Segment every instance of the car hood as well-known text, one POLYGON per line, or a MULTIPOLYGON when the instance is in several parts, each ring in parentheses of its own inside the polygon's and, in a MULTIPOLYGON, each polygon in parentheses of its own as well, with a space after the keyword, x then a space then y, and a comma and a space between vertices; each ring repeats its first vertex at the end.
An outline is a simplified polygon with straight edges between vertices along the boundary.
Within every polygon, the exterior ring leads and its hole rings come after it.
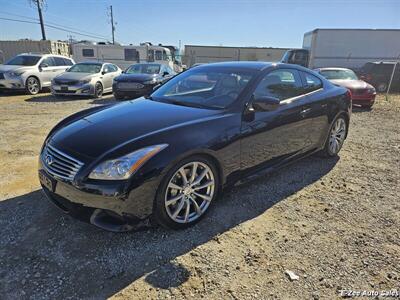
POLYGON ((154 78, 159 78, 159 75, 157 74, 122 74, 115 78, 116 81, 121 82, 142 82, 151 80, 154 78))
POLYGON ((19 71, 23 71, 30 70, 35 66, 27 66, 9 65, 0 65, 0 72, 7 72, 14 71, 12 72, 19 71))
POLYGON ((203 109, 158 102, 143 98, 114 105, 108 108, 79 119, 62 127, 53 134, 50 139, 50 144, 61 150, 69 151, 84 157, 95 158, 99 157, 111 150, 130 142, 138 141, 142 138, 150 136, 178 126, 186 125, 211 117, 219 115, 221 111, 215 110, 203 109))
POLYGON ((360 89, 367 88, 371 88, 373 87, 369 84, 362 80, 330 80, 333 84, 337 85, 350 89, 360 89))
POLYGON ((90 79, 95 77, 99 75, 99 74, 86 73, 74 72, 65 72, 55 77, 58 79, 63 80, 81 80, 90 79))

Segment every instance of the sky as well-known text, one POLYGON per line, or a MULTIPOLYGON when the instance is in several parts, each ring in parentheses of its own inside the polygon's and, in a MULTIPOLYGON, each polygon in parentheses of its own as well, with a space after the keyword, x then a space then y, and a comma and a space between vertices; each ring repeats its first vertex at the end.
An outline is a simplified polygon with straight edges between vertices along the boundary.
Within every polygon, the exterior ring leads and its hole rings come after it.
MULTIPOLYGON (((265 0, 143 0, 47 0, 43 12, 45 24, 51 25, 78 32, 103 37, 111 41, 111 26, 108 15, 108 7, 112 4, 116 26, 115 37, 118 42, 125 44, 138 44, 146 41, 176 46, 188 44, 197 45, 248 46, 294 48, 302 47, 303 34, 316 28, 386 28, 400 29, 400 0, 301 0, 283 0, 279 1, 265 0)), ((38 14, 36 7, 27 0, 0 0, 0 35, 0 40, 31 39, 41 39, 41 33, 39 24, 24 23, 5 20, 1 18, 15 19, 30 22, 37 22, 38 14)), ((87 39, 101 41, 99 39, 66 32, 51 28, 46 28, 47 39, 66 40, 70 34, 77 40, 87 39)))

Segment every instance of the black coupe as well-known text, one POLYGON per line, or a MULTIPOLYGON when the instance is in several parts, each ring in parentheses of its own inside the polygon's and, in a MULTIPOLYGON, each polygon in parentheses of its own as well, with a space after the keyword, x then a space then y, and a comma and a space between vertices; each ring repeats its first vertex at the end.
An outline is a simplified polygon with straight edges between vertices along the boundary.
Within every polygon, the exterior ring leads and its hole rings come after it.
POLYGON ((69 214, 108 230, 117 231, 129 230, 147 220, 153 220, 159 224, 175 229, 184 228, 199 221, 211 207, 221 190, 251 175, 264 174, 266 170, 273 170, 294 160, 319 152, 329 157, 337 155, 341 148, 347 135, 351 110, 351 98, 347 89, 334 85, 315 72, 301 66, 260 62, 228 62, 203 65, 186 71, 169 80, 148 97, 107 107, 95 107, 76 113, 62 121, 52 129, 45 141, 40 155, 39 176, 42 187, 49 199, 69 214))
POLYGON ((173 69, 166 65, 160 64, 149 64, 136 64, 131 66, 118 77, 114 78, 113 85, 113 93, 116 100, 133 99, 151 94, 154 87, 161 84, 176 74, 173 69))

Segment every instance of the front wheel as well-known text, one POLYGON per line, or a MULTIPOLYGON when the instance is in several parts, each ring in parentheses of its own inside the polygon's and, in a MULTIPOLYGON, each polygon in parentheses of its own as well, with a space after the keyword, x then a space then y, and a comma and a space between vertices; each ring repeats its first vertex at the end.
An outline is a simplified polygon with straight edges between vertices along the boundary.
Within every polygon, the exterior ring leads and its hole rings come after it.
POLYGON ((348 128, 346 120, 343 116, 338 116, 333 122, 329 132, 329 135, 324 148, 322 152, 323 152, 324 156, 331 157, 333 157, 337 155, 341 149, 343 145, 344 141, 346 137, 348 128))
POLYGON ((194 156, 179 163, 166 174, 160 185, 156 198, 154 216, 157 222, 165 227, 173 229, 181 229, 186 228, 200 221, 204 216, 217 196, 219 189, 219 177, 215 166, 211 160, 201 156, 194 156))
POLYGON ((94 94, 94 98, 101 98, 103 94, 103 87, 101 83, 99 82, 98 81, 95 85, 94 94))
POLYGON ((28 79, 26 81, 26 92, 31 95, 35 95, 39 93, 40 89, 40 83, 38 79, 34 77, 28 77, 28 79))

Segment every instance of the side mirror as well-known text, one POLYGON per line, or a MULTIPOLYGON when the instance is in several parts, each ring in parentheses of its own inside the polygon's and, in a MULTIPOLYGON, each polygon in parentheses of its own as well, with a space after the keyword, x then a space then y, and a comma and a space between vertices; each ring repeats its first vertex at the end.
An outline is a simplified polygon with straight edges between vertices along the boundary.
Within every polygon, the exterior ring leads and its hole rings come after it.
POLYGON ((279 106, 281 101, 277 98, 268 96, 253 96, 253 100, 251 106, 252 107, 254 111, 264 111, 262 112, 276 110, 279 106))
POLYGON ((164 73, 163 71, 163 76, 165 76, 169 75, 169 74, 166 70, 164 73))
POLYGON ((124 73, 127 71, 123 70, 121 72, 122 74, 126 74, 124 73))
POLYGON ((104 75, 108 72, 105 71, 102 71, 101 74, 104 75))
POLYGON ((39 71, 42 71, 43 68, 47 68, 48 66, 49 65, 45 63, 41 63, 39 66, 39 71))

